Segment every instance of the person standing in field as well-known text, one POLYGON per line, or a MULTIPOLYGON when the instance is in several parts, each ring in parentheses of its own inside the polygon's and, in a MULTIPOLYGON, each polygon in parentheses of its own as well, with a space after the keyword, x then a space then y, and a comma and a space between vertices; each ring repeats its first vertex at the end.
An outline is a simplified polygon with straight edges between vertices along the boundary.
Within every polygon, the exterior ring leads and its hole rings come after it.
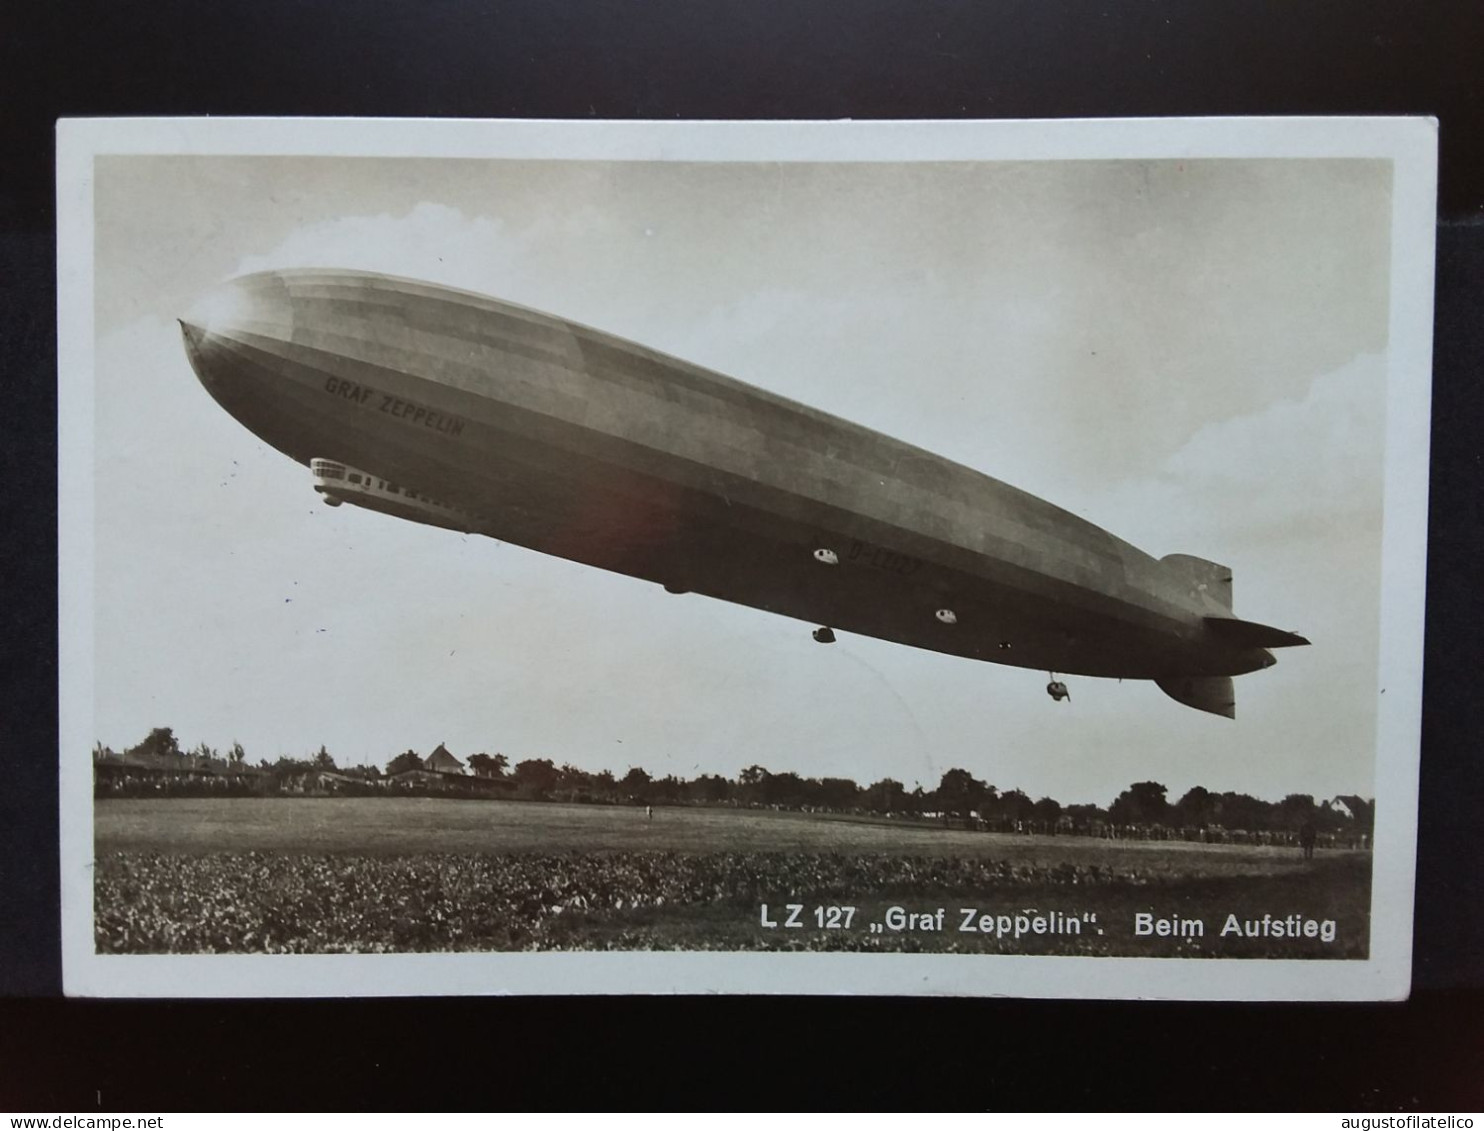
POLYGON ((645 808, 646 814, 646 818, 651 821, 653 816, 653 811, 652 806, 647 804, 645 808))
POLYGON ((1313 858, 1317 836, 1316 826, 1312 819, 1305 819, 1300 829, 1299 840, 1302 854, 1305 861, 1313 858))

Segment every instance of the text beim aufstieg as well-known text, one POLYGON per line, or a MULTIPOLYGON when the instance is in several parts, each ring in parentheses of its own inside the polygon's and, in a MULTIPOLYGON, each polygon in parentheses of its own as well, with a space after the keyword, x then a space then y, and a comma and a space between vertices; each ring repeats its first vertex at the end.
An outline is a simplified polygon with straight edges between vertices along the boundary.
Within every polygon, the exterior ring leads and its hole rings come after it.
MULTIPOLYGON (((1245 918, 1233 913, 1227 915, 1217 934, 1221 938, 1257 938, 1318 939, 1323 942, 1334 942, 1337 932, 1337 922, 1332 919, 1317 920, 1297 913, 1279 917, 1266 913, 1260 918, 1245 918)), ((1141 936, 1198 938, 1207 936, 1205 920, 1199 918, 1176 916, 1159 916, 1146 911, 1134 915, 1134 935, 1141 936)))

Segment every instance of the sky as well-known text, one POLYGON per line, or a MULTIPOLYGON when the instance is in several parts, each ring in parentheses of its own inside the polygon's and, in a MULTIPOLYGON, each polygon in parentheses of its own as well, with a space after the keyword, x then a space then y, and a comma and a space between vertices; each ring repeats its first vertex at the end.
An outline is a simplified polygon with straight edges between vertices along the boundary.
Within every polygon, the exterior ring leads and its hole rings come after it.
POLYGON ((407 747, 547 758, 596 771, 735 775, 743 766, 933 786, 950 766, 1037 797, 1105 804, 1135 780, 1267 796, 1373 792, 1391 193, 1389 162, 1352 160, 1085 161, 839 164, 113 156, 95 163, 96 739, 119 749, 168 724, 185 746, 243 744, 252 760, 328 749, 341 763, 384 762, 407 747), (1068 508, 1156 556, 1186 552, 1232 566, 1237 615, 1304 633, 1314 646, 1281 651, 1276 668, 1238 678, 1236 722, 1181 707, 1151 684, 1069 677, 1069 704, 1045 695, 1046 673, 983 664, 845 634, 828 649, 810 640, 810 625, 644 583, 508 545, 319 502, 306 469, 267 447, 217 406, 194 379, 174 321, 219 282, 248 271, 294 266, 360 268, 419 278, 509 299, 626 337, 932 450, 1068 508))

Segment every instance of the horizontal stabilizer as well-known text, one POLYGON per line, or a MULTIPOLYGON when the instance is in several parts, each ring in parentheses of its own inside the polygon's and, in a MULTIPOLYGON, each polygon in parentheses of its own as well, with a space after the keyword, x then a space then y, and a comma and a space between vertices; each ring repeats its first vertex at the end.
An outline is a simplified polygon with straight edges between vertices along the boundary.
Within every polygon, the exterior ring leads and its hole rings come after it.
POLYGON ((1158 687, 1176 701, 1196 709, 1235 719, 1235 696, 1232 677, 1221 676, 1217 677, 1178 677, 1156 681, 1158 687))
POLYGON ((1232 618, 1206 616, 1203 621, 1212 634, 1235 646, 1269 648, 1308 645, 1311 641, 1297 634, 1258 623, 1232 618))

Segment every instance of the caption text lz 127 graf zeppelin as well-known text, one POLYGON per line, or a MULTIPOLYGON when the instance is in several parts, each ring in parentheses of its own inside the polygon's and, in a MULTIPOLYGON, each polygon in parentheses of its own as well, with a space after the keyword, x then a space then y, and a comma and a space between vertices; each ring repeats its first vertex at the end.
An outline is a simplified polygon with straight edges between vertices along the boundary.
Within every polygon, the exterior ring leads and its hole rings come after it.
MULTIPOLYGON (((1096 912, 1022 911, 1011 913, 985 912, 976 907, 913 910, 897 905, 889 906, 879 919, 858 918, 858 907, 847 905, 762 904, 758 922, 763 929, 867 930, 870 934, 902 934, 955 932, 1013 939, 1052 935, 1104 934, 1096 912)), ((1134 914, 1130 929, 1132 936, 1191 939, 1207 937, 1208 933, 1220 938, 1316 939, 1326 943, 1335 942, 1339 928, 1335 919, 1316 919, 1299 914, 1243 918, 1234 913, 1226 915, 1217 931, 1208 932, 1204 918, 1156 915, 1149 911, 1134 914)))

